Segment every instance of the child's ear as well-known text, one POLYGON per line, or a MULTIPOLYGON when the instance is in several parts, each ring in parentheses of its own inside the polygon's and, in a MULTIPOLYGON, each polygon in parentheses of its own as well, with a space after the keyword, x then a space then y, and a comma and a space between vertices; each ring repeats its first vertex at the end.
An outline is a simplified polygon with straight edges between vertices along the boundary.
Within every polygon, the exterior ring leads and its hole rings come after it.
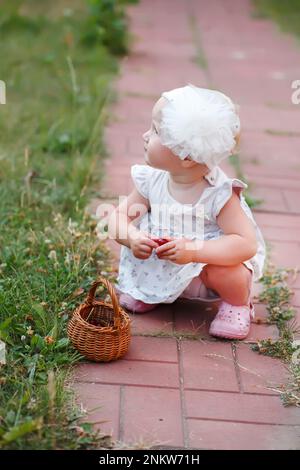
POLYGON ((181 164, 183 168, 190 168, 198 164, 198 163, 190 159, 190 157, 186 157, 185 159, 181 161, 181 164))
POLYGON ((240 132, 235 136, 234 140, 235 138, 235 143, 236 143, 233 149, 232 150, 232 154, 239 151, 240 144, 240 140, 241 136, 240 132))

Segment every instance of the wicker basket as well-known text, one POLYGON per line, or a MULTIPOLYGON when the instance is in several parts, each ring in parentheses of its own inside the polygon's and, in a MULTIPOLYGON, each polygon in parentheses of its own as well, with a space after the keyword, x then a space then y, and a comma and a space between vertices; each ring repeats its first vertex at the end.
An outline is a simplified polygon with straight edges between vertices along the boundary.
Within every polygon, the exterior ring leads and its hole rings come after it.
POLYGON ((131 337, 130 332, 130 319, 128 315, 119 305, 115 290, 111 283, 103 277, 99 277, 93 284, 84 303, 79 306, 74 312, 67 328, 68 335, 72 343, 77 350, 88 359, 97 362, 106 362, 115 360, 125 355, 129 347, 131 337), (104 284, 108 291, 112 301, 112 304, 99 300, 95 300, 95 293, 97 288, 100 284, 104 284))

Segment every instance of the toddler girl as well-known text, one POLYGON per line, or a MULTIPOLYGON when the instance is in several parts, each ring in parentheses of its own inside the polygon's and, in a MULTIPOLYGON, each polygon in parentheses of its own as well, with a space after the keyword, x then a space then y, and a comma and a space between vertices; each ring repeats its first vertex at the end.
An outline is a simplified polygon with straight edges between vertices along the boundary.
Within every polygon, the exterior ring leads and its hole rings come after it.
POLYGON ((120 305, 134 312, 145 312, 154 308, 160 303, 173 303, 178 297, 211 301, 220 301, 218 313, 211 324, 209 332, 213 336, 234 339, 243 339, 248 335, 250 327, 250 316, 254 317, 254 309, 250 299, 252 282, 261 277, 265 258, 265 245, 262 235, 242 194, 247 185, 239 179, 228 177, 218 166, 219 162, 234 152, 240 132, 240 123, 236 108, 231 100, 219 91, 200 88, 188 83, 189 85, 163 93, 153 107, 151 128, 143 135, 146 165, 135 164, 131 168, 131 174, 135 187, 114 211, 109 220, 109 235, 122 245, 117 288, 120 305))

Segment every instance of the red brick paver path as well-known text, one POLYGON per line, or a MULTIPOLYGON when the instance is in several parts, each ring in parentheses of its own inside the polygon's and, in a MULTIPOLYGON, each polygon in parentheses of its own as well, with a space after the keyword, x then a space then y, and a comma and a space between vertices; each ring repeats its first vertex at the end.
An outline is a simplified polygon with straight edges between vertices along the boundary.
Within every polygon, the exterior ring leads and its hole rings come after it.
MULTIPOLYGON (((120 99, 113 109, 114 117, 105 135, 112 157, 107 160, 105 185, 101 191, 101 198, 117 202, 118 195, 127 195, 133 186, 130 176, 130 165, 143 162, 143 148, 142 133, 149 127, 151 108, 162 92, 189 83, 204 87, 219 88, 240 104, 243 133, 241 153, 243 170, 253 184, 253 194, 265 201, 255 212, 255 216, 273 250, 273 260, 280 266, 297 266, 300 258, 299 230, 300 226, 300 159, 299 106, 291 103, 291 81, 300 78, 300 51, 293 38, 282 34, 272 22, 251 17, 250 1, 212 0, 142 0, 140 4, 128 9, 135 38, 132 54, 123 60, 120 77, 116 85, 120 99)), ((287 370, 280 361, 254 353, 247 342, 239 343, 213 340, 207 333, 214 311, 190 302, 177 302, 172 305, 164 305, 145 315, 132 315, 133 337, 130 350, 123 360, 107 364, 84 363, 77 368, 75 385, 82 403, 90 411, 89 420, 99 423, 101 431, 111 433, 114 439, 126 443, 127 447, 154 446, 165 448, 228 449, 300 449, 300 409, 283 407, 276 388, 287 381, 287 370), (200 332, 202 340, 194 341, 179 337, 179 332, 200 332)), ((277 336, 277 327, 253 323, 248 342, 277 336)), ((300 278, 295 281, 294 305, 300 307, 300 278)), ((257 318, 265 319, 266 315, 264 305, 256 304, 257 318)), ((117 262, 119 247, 115 242, 109 241, 117 262)), ((233 175, 233 169, 226 164, 226 171, 233 175)))

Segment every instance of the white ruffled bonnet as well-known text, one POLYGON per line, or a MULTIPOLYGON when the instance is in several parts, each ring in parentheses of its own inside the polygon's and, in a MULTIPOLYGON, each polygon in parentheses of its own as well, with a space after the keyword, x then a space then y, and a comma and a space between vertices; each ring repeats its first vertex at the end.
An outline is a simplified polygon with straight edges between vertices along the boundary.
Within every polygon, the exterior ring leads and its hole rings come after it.
POLYGON ((165 92, 160 95, 168 100, 161 111, 161 119, 159 133, 162 144, 167 147, 182 160, 189 156, 193 161, 206 164, 210 170, 222 160, 230 155, 236 144, 235 137, 240 133, 240 121, 234 104, 226 95, 216 90, 200 88, 189 83, 188 85, 165 92))

